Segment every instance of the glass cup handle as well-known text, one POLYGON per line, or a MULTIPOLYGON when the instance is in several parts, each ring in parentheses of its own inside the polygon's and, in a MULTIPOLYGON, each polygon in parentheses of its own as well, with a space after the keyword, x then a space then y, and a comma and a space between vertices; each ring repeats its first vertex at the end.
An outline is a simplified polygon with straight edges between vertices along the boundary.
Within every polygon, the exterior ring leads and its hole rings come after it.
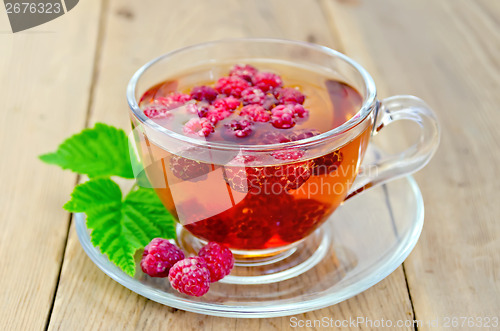
POLYGON ((433 156, 439 144, 440 136, 440 128, 436 115, 424 101, 414 96, 406 95, 399 95, 384 99, 379 104, 374 126, 373 135, 379 133, 383 128, 396 121, 401 120, 409 120, 418 124, 420 129, 420 136, 414 144, 404 151, 398 154, 381 157, 373 163, 363 164, 354 183, 346 200, 369 188, 400 177, 416 172, 425 166, 433 156))

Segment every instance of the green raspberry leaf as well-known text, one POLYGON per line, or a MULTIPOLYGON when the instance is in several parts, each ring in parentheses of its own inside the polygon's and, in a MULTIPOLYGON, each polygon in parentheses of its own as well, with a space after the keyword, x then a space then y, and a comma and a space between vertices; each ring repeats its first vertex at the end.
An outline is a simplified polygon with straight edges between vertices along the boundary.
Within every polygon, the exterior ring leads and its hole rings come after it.
POLYGON ((165 208, 153 190, 148 188, 139 188, 132 191, 122 200, 122 194, 118 185, 110 179, 104 178, 96 178, 76 186, 71 196, 71 200, 64 205, 65 210, 72 212, 85 212, 87 216, 87 225, 91 231, 91 240, 94 246, 99 248, 102 253, 107 255, 110 260, 130 276, 135 276, 135 263, 134 256, 137 250, 145 247, 152 239, 159 237, 168 239, 175 238, 175 222, 173 217, 165 208))
POLYGON ((42 155, 39 158, 45 163, 58 165, 64 169, 68 169, 81 174, 87 174, 90 178, 99 177, 119 176, 126 178, 134 178, 134 174, 131 165, 128 144, 128 138, 123 130, 101 123, 96 123, 94 128, 84 130, 78 134, 72 136, 64 141, 58 148, 56 152, 42 155))

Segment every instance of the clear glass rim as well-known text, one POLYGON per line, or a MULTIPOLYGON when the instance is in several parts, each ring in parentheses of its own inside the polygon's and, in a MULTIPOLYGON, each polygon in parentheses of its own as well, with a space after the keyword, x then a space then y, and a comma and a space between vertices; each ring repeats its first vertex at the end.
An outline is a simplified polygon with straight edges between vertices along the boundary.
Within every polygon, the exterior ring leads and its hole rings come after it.
POLYGON ((328 47, 312 43, 282 39, 262 38, 236 38, 232 39, 224 39, 197 44, 181 48, 164 54, 148 62, 135 72, 127 86, 126 94, 128 103, 130 108, 136 117, 145 125, 172 138, 194 145, 201 147, 222 150, 243 150, 251 152, 266 151, 280 149, 312 146, 341 134, 349 130, 365 120, 372 110, 376 100, 376 89, 374 81, 368 72, 359 64, 345 55, 328 47), (239 145, 214 142, 197 139, 174 132, 158 124, 144 115, 138 104, 135 96, 137 83, 143 73, 156 63, 179 53, 202 48, 214 45, 231 43, 233 42, 281 44, 294 45, 322 52, 333 57, 339 58, 351 66, 359 73, 363 80, 365 87, 363 102, 359 111, 350 119, 339 126, 333 129, 315 136, 295 142, 291 142, 263 145, 239 145))

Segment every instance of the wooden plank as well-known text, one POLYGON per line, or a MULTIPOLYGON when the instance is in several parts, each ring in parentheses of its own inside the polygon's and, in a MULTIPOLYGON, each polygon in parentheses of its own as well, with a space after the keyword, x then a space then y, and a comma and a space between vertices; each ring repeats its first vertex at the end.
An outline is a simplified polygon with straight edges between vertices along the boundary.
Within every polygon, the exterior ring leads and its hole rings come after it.
MULTIPOLYGON (((382 97, 400 93, 410 93, 420 96, 432 106, 440 117, 443 131, 441 145, 430 165, 416 175, 422 190, 426 206, 426 224, 419 244, 404 264, 417 320, 429 321, 439 317, 442 324, 445 317, 470 317, 498 316, 500 287, 500 224, 497 219, 500 213, 498 176, 500 160, 499 146, 500 98, 500 5, 499 1, 429 0, 396 1, 392 0, 358 2, 354 1, 325 1, 323 3, 335 28, 339 30, 339 35, 351 35, 343 40, 347 52, 369 68, 380 88, 382 97)), ((427 323, 418 330, 430 329, 427 323)))
MULTIPOLYGON (((126 85, 133 73, 146 61, 167 51, 193 43, 222 38, 253 36, 276 37, 311 41, 337 48, 341 47, 336 36, 328 31, 328 25, 317 3, 298 0, 228 2, 220 0, 214 1, 152 1, 112 0, 109 6, 102 54, 91 117, 91 122, 103 121, 129 129, 127 106, 124 94, 126 85), (287 15, 281 15, 286 8, 287 15)), ((69 239, 59 287, 49 329, 81 329, 167 329, 171 330, 228 329, 263 329, 276 330, 291 329, 288 317, 257 320, 231 319, 199 315, 166 307, 136 295, 110 279, 93 264, 80 247, 76 234, 72 228, 69 239)), ((391 276, 363 294, 336 306, 296 316, 300 319, 317 319, 327 317, 342 319, 359 316, 375 319, 407 320, 413 316, 402 269, 398 268, 391 276)))
POLYGON ((50 313, 57 284, 69 227, 69 216, 61 207, 67 200, 76 180, 76 175, 42 163, 36 158, 40 154, 54 150, 63 139, 82 128, 85 122, 97 35, 97 23, 100 11, 100 3, 93 1, 83 1, 70 13, 36 28, 14 34, 10 32, 7 17, 3 11, 0 20, 0 48, 2 52, 0 59, 0 78, 2 85, 0 92, 0 106, 3 124, 0 133, 0 149, 2 157, 0 164, 0 181, 2 185, 0 196, 0 221, 2 225, 0 241, 0 324, 4 330, 39 330, 44 328, 50 313))

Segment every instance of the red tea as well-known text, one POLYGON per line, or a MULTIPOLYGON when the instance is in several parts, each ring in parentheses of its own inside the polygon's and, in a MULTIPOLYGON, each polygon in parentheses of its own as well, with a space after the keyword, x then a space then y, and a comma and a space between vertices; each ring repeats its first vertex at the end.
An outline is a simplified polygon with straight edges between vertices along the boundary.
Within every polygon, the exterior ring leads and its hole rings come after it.
POLYGON ((362 97, 354 88, 342 82, 302 68, 258 64, 254 66, 216 67, 202 68, 152 87, 143 94, 139 105, 147 117, 163 127, 178 134, 230 147, 223 154, 217 154, 213 148, 192 146, 178 149, 159 145, 145 135, 139 138, 143 157, 153 161, 145 168, 149 179, 165 206, 185 228, 200 239, 222 243, 233 249, 256 250, 282 247, 301 240, 317 228, 344 200, 354 180, 371 132, 371 127, 362 128, 361 132, 339 146, 332 146, 320 155, 310 156, 308 147, 300 145, 301 141, 334 129, 356 115, 362 105, 362 97), (286 148, 265 151, 268 144, 288 144, 286 148), (245 151, 246 145, 263 146, 262 151, 245 151))

